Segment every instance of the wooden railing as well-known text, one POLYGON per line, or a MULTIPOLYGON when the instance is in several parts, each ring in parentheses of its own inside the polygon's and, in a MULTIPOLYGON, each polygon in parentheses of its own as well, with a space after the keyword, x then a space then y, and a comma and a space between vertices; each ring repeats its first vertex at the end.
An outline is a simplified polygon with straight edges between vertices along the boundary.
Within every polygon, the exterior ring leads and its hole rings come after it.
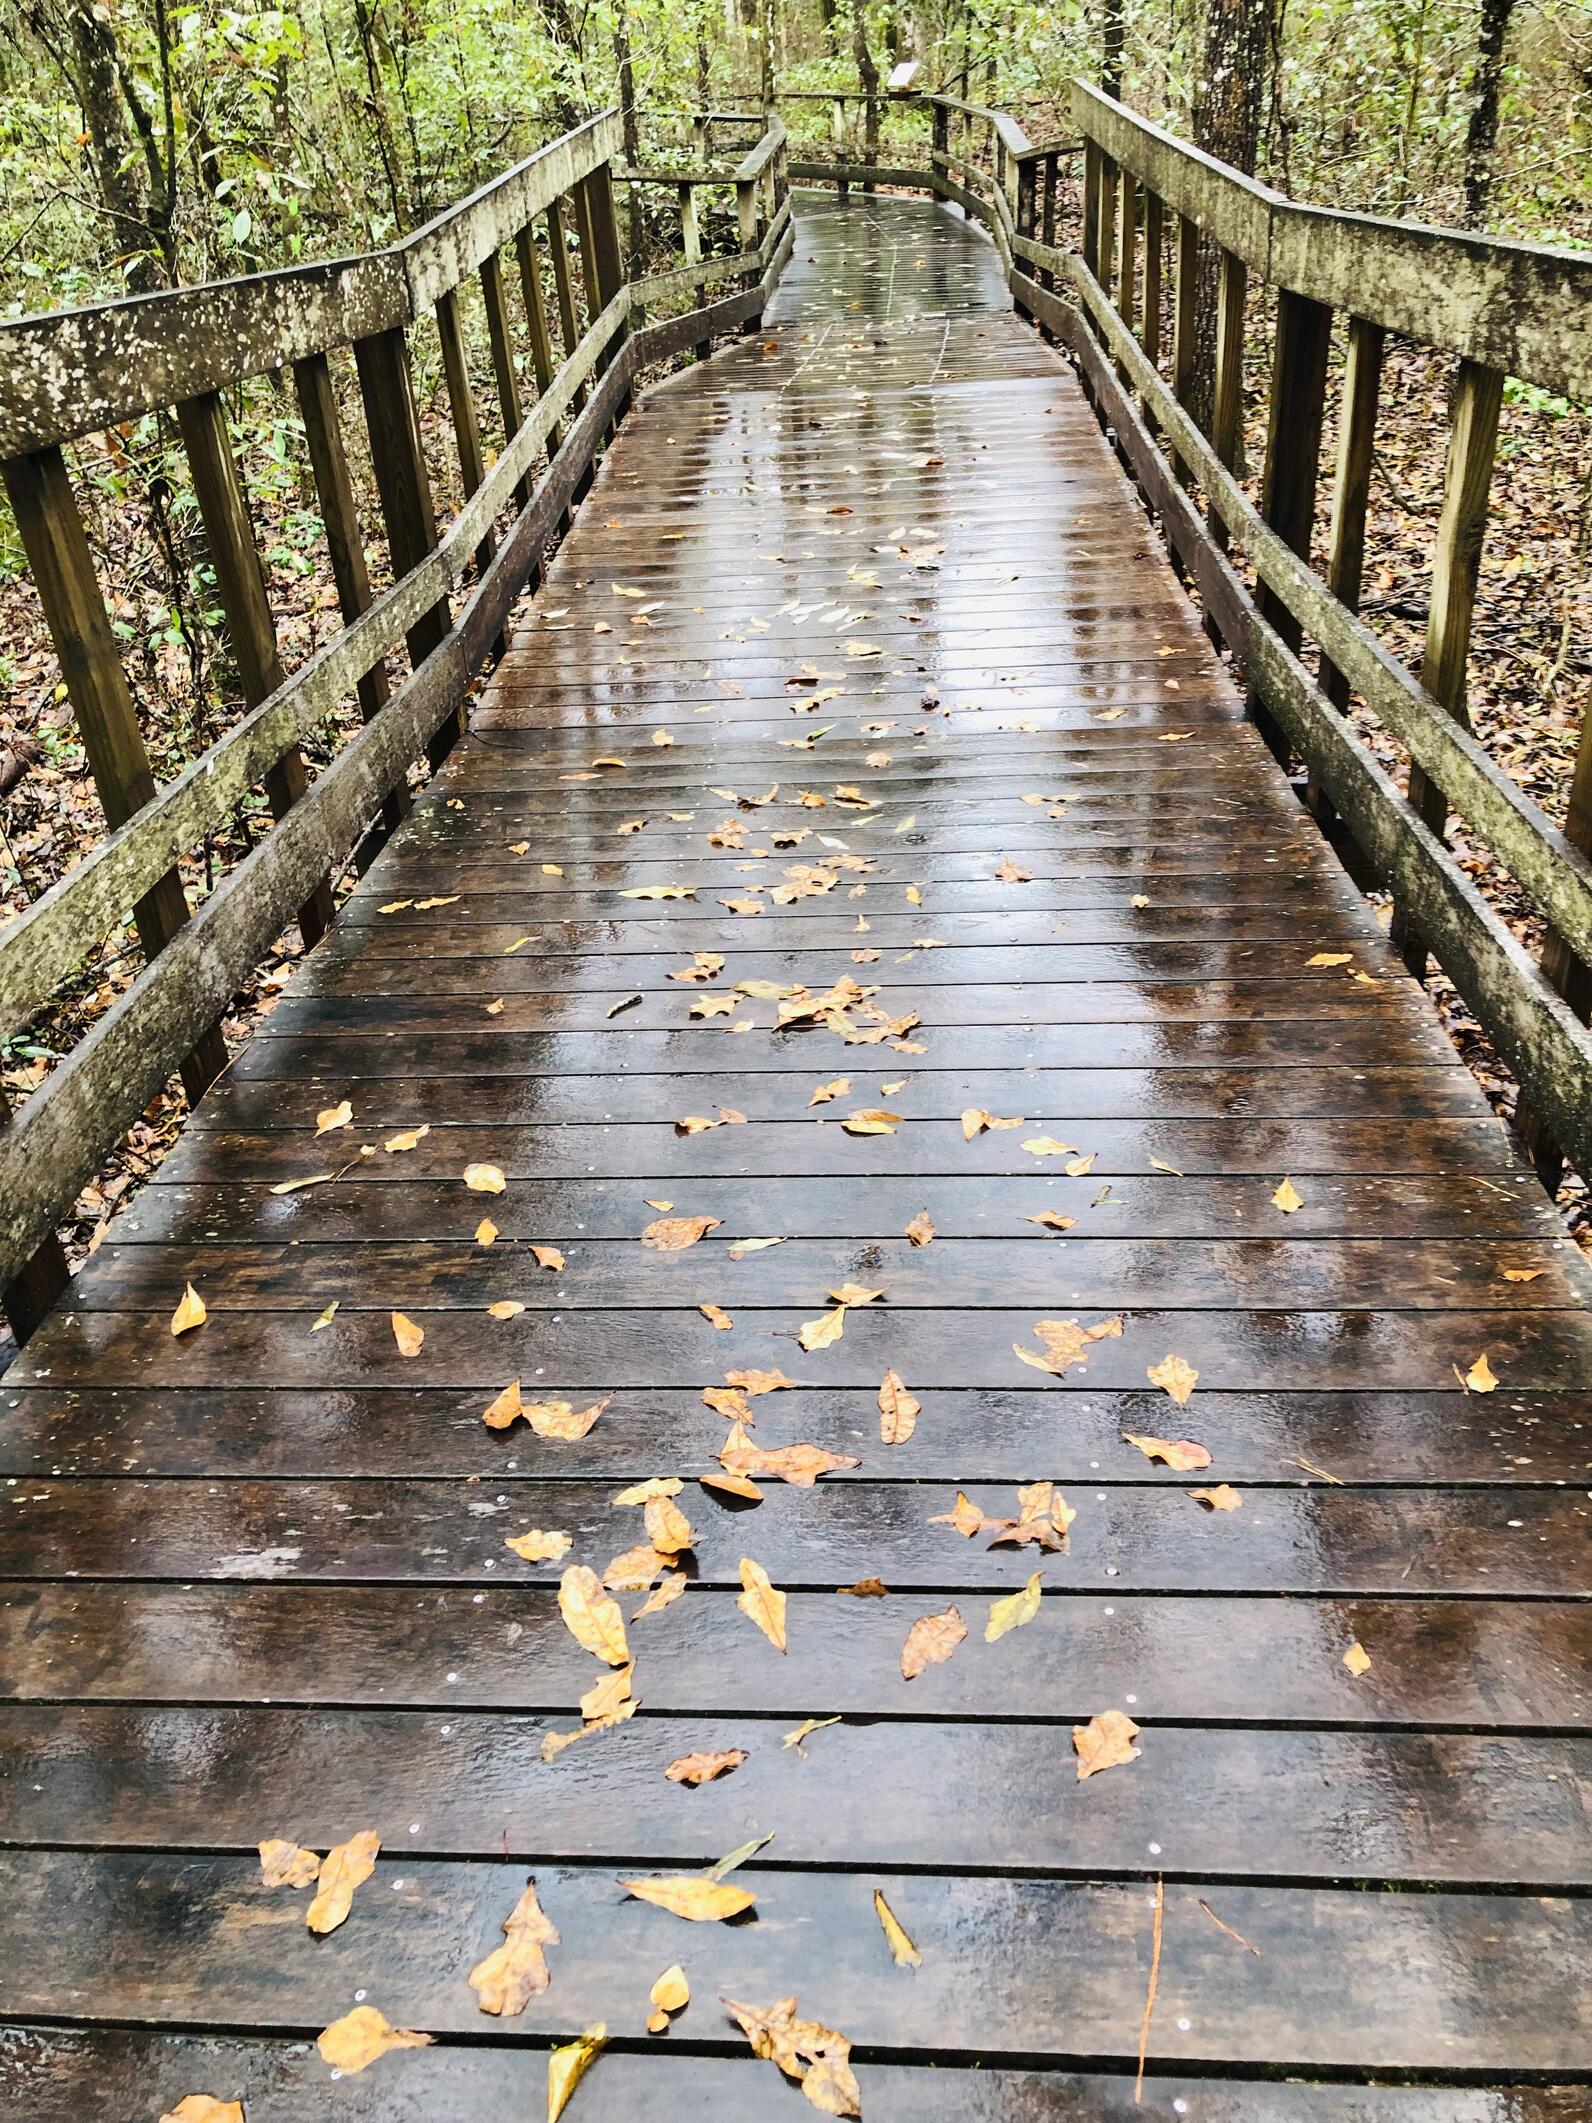
POLYGON ((460 732, 466 694, 581 493, 643 370, 736 327, 754 327, 791 247, 781 125, 771 120, 752 153, 692 181, 730 184, 740 201, 738 253, 705 261, 683 216, 683 264, 630 280, 613 203, 621 124, 610 111, 554 142, 402 242, 369 256, 23 320, 0 328, 0 465, 110 836, 0 933, 0 1036, 32 1023, 132 908, 145 962, 135 981, 0 1129, 0 1285, 12 1329, 23 1339, 67 1279, 56 1226, 115 1144, 175 1073, 195 1098, 227 1062, 219 1022, 261 956, 295 916, 311 945, 332 917, 332 877, 351 861, 362 868, 408 806, 408 770, 422 752, 436 764, 460 732), (224 737, 158 789, 78 503, 67 450, 78 439, 155 412, 171 418, 187 461, 246 714, 224 737), (225 394, 252 377, 291 371, 344 629, 285 676, 247 495, 230 439, 225 394), (410 333, 428 315, 436 326, 465 503, 440 536, 411 371, 410 333), (373 596, 333 367, 351 352, 393 581, 373 596), (178 865, 263 783, 276 824, 193 910, 178 865), (488 467, 468 363, 460 303, 473 280, 483 307, 506 445, 488 467), (300 743, 354 696, 364 723, 311 784, 300 743), (505 281, 518 277, 521 347, 505 281), (645 312, 685 302, 685 310, 644 323, 645 312), (702 289, 731 287, 703 307, 702 289))
MULTIPOLYGON (((1506 377, 1580 403, 1592 402, 1592 256, 1300 205, 1218 163, 1080 81, 1072 85, 1073 140, 1034 144, 1008 113, 930 96, 931 169, 869 168, 878 181, 927 189, 979 219, 989 232, 1020 310, 1067 349, 1217 633, 1246 673, 1250 710, 1280 757, 1304 764, 1307 799, 1326 829, 1352 840, 1355 867, 1391 893, 1394 935, 1414 972, 1440 965, 1520 1085, 1518 1124, 1545 1178, 1554 1183, 1566 1158, 1586 1177, 1592 1165, 1592 717, 1580 732, 1564 828, 1555 825, 1472 735, 1465 706, 1472 617, 1506 377), (1406 668, 1358 615, 1381 372, 1390 334, 1454 359, 1444 495, 1431 561, 1429 613, 1419 672, 1406 668), (1273 304, 1267 443, 1258 508, 1239 480, 1246 304, 1261 293, 1273 304), (1546 940, 1533 958, 1445 840, 1451 811, 1532 902, 1546 940), (1347 327, 1324 574, 1311 565, 1334 318, 1347 327), (1407 795, 1356 731, 1349 711, 1362 702, 1405 753, 1407 795), (1214 262, 1214 368, 1208 393, 1196 393, 1202 264, 1214 262), (1064 205, 1082 228, 1078 250, 1056 240, 1064 205), (1202 427, 1188 410, 1198 397, 1213 409, 1202 427), (1066 194, 1081 152, 1081 187, 1066 194)), ((793 176, 862 178, 861 162, 836 170, 794 160, 793 176)))

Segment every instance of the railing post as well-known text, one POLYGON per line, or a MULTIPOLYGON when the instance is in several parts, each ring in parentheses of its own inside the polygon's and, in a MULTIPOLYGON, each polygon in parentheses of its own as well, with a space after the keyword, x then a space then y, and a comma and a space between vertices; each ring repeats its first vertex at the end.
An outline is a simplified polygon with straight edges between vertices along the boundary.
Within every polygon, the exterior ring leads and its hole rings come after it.
MULTIPOLYGON (((347 624, 358 618, 371 604, 367 563, 340 426, 329 363, 324 353, 313 353, 294 364, 294 380, 340 611, 347 624)), ((401 786, 381 806, 381 829, 367 834, 355 854, 356 867, 362 872, 386 838, 411 808, 407 788, 401 786)), ((383 661, 358 681, 356 689, 363 719, 369 722, 389 698, 388 672, 383 661)))
MULTIPOLYGON (((1040 241, 1047 247, 1055 246, 1059 158, 1055 153, 1044 156, 1040 216, 1040 241)), ((1040 285, 1053 292, 1058 282, 1054 269, 1048 266, 1039 269, 1040 285)))
MULTIPOLYGON (((156 794, 156 786, 63 455, 56 446, 6 462, 5 479, 19 535, 62 674, 75 722, 109 829, 116 830, 156 794)), ((174 866, 134 907, 134 921, 146 958, 153 959, 187 921, 189 909, 179 873, 174 866)), ((180 1066, 181 1080, 192 1103, 228 1064, 220 1027, 212 1029, 180 1066)))
MULTIPOLYGON (((1129 333, 1134 330, 1137 290, 1137 183, 1133 173, 1124 166, 1118 171, 1117 240, 1115 265, 1116 309, 1129 333)), ((1128 378, 1126 366, 1119 362, 1117 366, 1118 379, 1126 385, 1128 378)))
MULTIPOLYGON (((1242 436, 1242 395, 1247 268, 1242 260, 1224 247, 1219 248, 1214 386, 1210 441, 1221 462, 1229 471, 1237 470, 1242 436)), ((1207 509, 1212 536, 1219 549, 1225 551, 1229 542, 1227 528, 1213 505, 1207 509)))
MULTIPOLYGON (((487 326, 492 367, 506 441, 513 437, 523 423, 523 406, 514 359, 512 337, 500 252, 492 251, 481 260, 478 271, 487 326)), ((533 483, 528 473, 516 485, 516 500, 522 509, 529 500, 533 483)))
MULTIPOLYGON (((879 156, 879 98, 870 91, 865 100, 864 165, 870 171, 877 167, 879 156)), ((871 176, 865 179, 863 187, 865 194, 874 194, 877 186, 871 176)))
MULTIPOLYGON (((594 319, 626 286, 626 270, 609 163, 602 162, 577 187, 583 208, 584 222, 591 241, 588 299, 594 319)), ((629 317, 622 317, 617 331, 598 360, 597 373, 605 373, 614 361, 621 358, 630 333, 629 317)), ((617 401, 614 426, 624 419, 632 402, 628 388, 617 401)))
MULTIPOLYGON (((1330 525, 1327 582, 1333 596, 1351 612, 1359 610, 1365 554, 1365 535, 1385 341, 1384 329, 1360 317, 1351 317, 1340 409, 1330 525)), ((1337 814, 1313 768, 1307 775, 1303 799, 1325 832, 1333 830, 1337 814)), ((1318 679, 1325 696, 1340 710, 1347 705, 1352 691, 1346 677, 1323 652, 1318 679)))
POLYGON ((1086 138, 1084 146, 1084 190, 1081 237, 1081 249, 1083 264, 1092 277, 1099 280, 1099 220, 1104 158, 1101 150, 1093 138, 1086 138))
MULTIPOLYGON (((1442 509, 1437 534, 1424 653, 1419 675, 1422 686, 1452 718, 1468 729, 1466 686, 1469 645, 1505 376, 1498 370, 1467 359, 1461 362, 1454 397, 1442 509)), ((1444 794, 1418 766, 1411 764, 1407 799, 1434 833, 1443 834, 1448 811, 1444 794)), ((1391 935, 1415 976, 1424 977, 1427 961, 1426 948, 1404 910, 1396 905, 1391 935)))
POLYGON ((938 99, 931 104, 931 166, 939 170, 939 159, 949 155, 949 111, 938 99))
MULTIPOLYGON (((1555 928, 1549 926, 1540 961, 1544 976, 1583 1024, 1592 1020, 1592 969, 1576 955, 1555 928)), ((1566 839, 1584 854, 1592 854, 1592 707, 1583 716, 1564 829, 1566 839)), ((1555 1192, 1563 1175, 1564 1159, 1558 1145, 1522 1099, 1516 1122, 1545 1186, 1555 1192)))
MULTIPOLYGON (((844 167, 846 156, 846 140, 845 107, 842 99, 836 96, 831 103, 831 137, 837 163, 844 167)), ((849 193, 849 181, 843 176, 838 180, 837 189, 839 197, 846 198, 849 193)))
MULTIPOLYGON (((175 408, 246 705, 256 707, 282 684, 284 675, 247 501, 232 451, 220 393, 209 392, 182 402, 175 408)), ((294 742, 264 777, 274 818, 281 819, 306 791, 308 780, 299 746, 294 742)), ((330 925, 335 912, 329 881, 322 879, 298 914, 305 947, 313 946, 330 925)))
MULTIPOLYGON (((1293 551, 1308 563, 1314 524, 1332 316, 1329 306, 1283 288, 1279 292, 1261 509, 1264 519, 1293 551)), ((1293 653, 1302 645, 1302 627, 1284 601, 1263 583, 1257 595, 1257 609, 1293 653)), ((1265 708, 1252 681, 1249 692, 1249 711, 1271 748, 1286 765, 1290 755, 1287 741, 1265 708)))
MULTIPOLYGON (((467 498, 477 491, 485 478, 485 465, 456 289, 449 289, 439 297, 435 309, 451 416, 455 433, 463 491, 467 498)), ((497 547, 492 527, 488 525, 476 550, 477 568, 484 573, 497 547)), ((505 440, 511 440, 516 429, 506 427, 505 440)))
MULTIPOLYGON (((572 275, 563 216, 563 198, 560 194, 550 202, 545 213, 563 352, 566 358, 573 350, 579 336, 572 275)), ((583 382, 571 397, 571 411, 576 414, 585 406, 586 390, 583 382)))
MULTIPOLYGON (((355 341, 354 350, 376 480, 388 537, 391 566, 395 581, 423 563, 437 543, 435 511, 415 410, 406 339, 402 327, 395 326, 355 341)), ((417 668, 441 643, 452 621, 445 595, 416 621, 406 635, 412 665, 417 668)), ((463 704, 444 721, 427 746, 431 766, 439 766, 465 728, 463 704)))
MULTIPOLYGON (((72 1272, 57 1232, 52 1231, 40 1242, 18 1275, 0 1291, 0 1304, 18 1347, 24 1346, 68 1286, 72 1272)), ((7 1126, 10 1114, 4 1094, 0 1092, 0 1132, 7 1126)))
MULTIPOLYGON (((1198 338, 1198 290, 1200 267, 1200 232, 1197 224, 1188 215, 1177 216, 1171 388, 1180 406, 1187 410, 1192 400, 1197 362, 1198 338)), ((1173 449, 1173 473, 1186 489, 1193 484, 1191 466, 1173 449)))

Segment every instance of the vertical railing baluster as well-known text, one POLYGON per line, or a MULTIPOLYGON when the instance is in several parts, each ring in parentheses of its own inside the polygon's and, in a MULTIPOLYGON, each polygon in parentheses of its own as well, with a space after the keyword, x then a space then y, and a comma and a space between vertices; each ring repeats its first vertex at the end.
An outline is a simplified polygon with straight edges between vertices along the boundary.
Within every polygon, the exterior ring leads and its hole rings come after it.
MULTIPOLYGON (((1261 505, 1262 516, 1292 550, 1308 563, 1314 527, 1332 316, 1329 306, 1283 288, 1279 291, 1261 505)), ((1303 629, 1285 601, 1262 582, 1257 593, 1257 609, 1292 652, 1299 651, 1303 629)), ((1287 764, 1290 746, 1251 684, 1249 710, 1274 751, 1287 764)))
MULTIPOLYGON (((396 326, 355 341, 354 350, 374 471, 388 538, 391 572, 396 581, 423 563, 437 543, 435 510, 416 412, 406 339, 402 328, 396 326)), ((449 601, 444 595, 415 622, 406 635, 412 665, 417 668, 440 644, 451 624, 449 601)), ((439 727, 427 747, 431 766, 439 766, 466 727, 463 703, 439 727)))
MULTIPOLYGON (((1231 472, 1237 469, 1242 439, 1244 336, 1248 270, 1242 260, 1224 247, 1219 248, 1214 384, 1210 441, 1221 463, 1231 472)), ((1220 550, 1226 551, 1229 543, 1227 528, 1213 504, 1207 507, 1212 538, 1220 550)))
MULTIPOLYGON (((1178 403, 1185 411, 1191 410, 1198 362, 1198 294, 1200 270, 1200 233, 1197 224, 1188 216, 1180 213, 1177 218, 1174 281, 1173 335, 1171 387, 1178 403)), ((1173 473, 1186 488, 1193 486, 1192 467, 1173 449, 1173 473)))
MULTIPOLYGON (((523 424, 524 412, 514 354, 512 330, 502 268, 501 252, 495 250, 482 259, 478 271, 488 332, 491 363, 506 441, 512 438, 523 424)), ((529 500, 534 485, 528 471, 515 485, 516 502, 523 508, 529 500)))
MULTIPOLYGON (((340 611, 349 624, 368 608, 371 600, 367 561, 340 424, 329 362, 325 353, 316 353, 294 363, 294 380, 340 611)), ((368 832, 356 851, 355 866, 361 873, 410 808, 407 788, 400 787, 381 806, 381 829, 368 832)), ((387 664, 382 660, 356 683, 363 720, 370 721, 390 697, 387 664)))
MULTIPOLYGON (((256 707, 281 685, 284 677, 258 549, 253 534, 247 500, 231 446, 221 394, 209 392, 179 403, 176 410, 229 638, 246 705, 256 707)), ((263 778, 274 818, 281 819, 307 790, 308 780, 300 748, 293 742, 263 778)), ((299 925, 306 946, 313 946, 333 920, 335 910, 329 880, 322 879, 299 912, 299 925)))

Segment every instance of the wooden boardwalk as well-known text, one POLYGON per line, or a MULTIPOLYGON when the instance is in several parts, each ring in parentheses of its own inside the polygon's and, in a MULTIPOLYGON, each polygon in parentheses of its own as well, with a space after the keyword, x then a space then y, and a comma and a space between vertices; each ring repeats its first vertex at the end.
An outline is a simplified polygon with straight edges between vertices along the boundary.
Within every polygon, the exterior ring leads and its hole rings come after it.
POLYGON ((133 2123, 196 2091, 245 2098, 248 2123, 542 2114, 546 2043, 604 2021, 612 2044, 572 2100, 575 2121, 698 2113, 724 2123, 808 2112, 721 2006, 785 1998, 852 2041, 864 2115, 897 2123, 1106 2123, 1139 2114, 1227 2123, 1569 2123, 1588 2114, 1587 1649, 1589 1279, 1542 1192, 1251 727, 1066 368, 1010 312, 988 246, 945 208, 857 198, 801 204, 796 256, 761 332, 655 392, 626 426, 457 751, 179 1146, 0 1386, 6 1499, 0 2117, 133 2123), (672 1475, 692 1531, 683 1597, 650 1613, 623 1589, 636 1715, 541 1759, 606 1673, 560 1618, 559 1578, 646 1542, 624 1486, 672 1475), (312 1937, 301 1892, 261 1885, 257 1842, 328 1846, 373 1828, 383 1853, 340 1930, 312 1937), (843 1462, 809 1488, 759 1472, 760 1503, 705 1486, 733 1424, 703 1396, 750 1368, 796 1382, 744 1404, 751 1455, 808 1442, 843 1462), (487 2018, 467 1981, 531 1877, 559 1940, 522 2015, 487 2018), (757 1895, 751 1915, 698 1925, 625 1895, 620 1879, 695 1871, 762 1838, 730 1880, 757 1895), (360 2001, 439 2040, 334 2081, 312 2038, 360 2001), (525 1405, 604 1406, 578 1440, 481 1421, 513 1380, 525 1405), (1080 1781, 1073 1728, 1111 1712, 1137 1722, 1139 1756, 1080 1781), (910 1681, 901 1654, 916 1622, 955 1609, 967 1635, 910 1681), (744 1557, 786 1594, 782 1652, 739 1606, 744 1557), (646 2034, 649 1986, 678 1960, 692 1996, 665 2036, 646 2034), (747 1759, 699 1789, 665 1778, 676 1758, 723 1749, 747 1759), (922 1405, 909 1438, 881 1441, 886 1373, 922 1405), (1039 1572, 1034 1616, 986 1642, 992 1607, 1039 1572), (1169 1468, 1124 1435, 1199 1443, 1209 1466, 1169 1468), (506 1544, 531 1528, 568 1534, 568 1555, 530 1564, 506 1544), (681 1251, 642 1241, 657 1218, 715 1220, 681 1251), (961 1492, 1022 1544, 944 1523, 961 1492), (896 1966, 873 1901, 879 1891, 922 1955, 896 1966), (1170 1357, 1199 1373, 1185 1406, 1150 1379, 1170 1357), (178 1339, 168 1321, 190 1281, 209 1318, 178 1339), (805 1351, 798 1330, 838 1310, 841 1338, 805 1351))

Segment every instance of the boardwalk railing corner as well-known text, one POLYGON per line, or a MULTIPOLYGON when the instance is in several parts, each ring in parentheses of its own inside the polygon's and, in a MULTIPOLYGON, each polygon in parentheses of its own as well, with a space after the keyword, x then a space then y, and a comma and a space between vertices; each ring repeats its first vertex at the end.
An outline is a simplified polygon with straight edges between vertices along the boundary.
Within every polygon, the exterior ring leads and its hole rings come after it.
POLYGON ((401 241, 368 255, 23 319, 0 327, 0 466, 109 835, 0 933, 0 1038, 29 1025, 132 908, 145 963, 135 981, 13 1115, 0 1104, 0 1289, 11 1328, 24 1340, 68 1279, 57 1227, 103 1159, 174 1074, 195 1099, 228 1061, 219 1022, 263 953, 296 916, 308 947, 333 917, 332 877, 351 859, 362 870, 408 808, 408 772, 422 753, 436 766, 462 729, 465 697, 587 485, 643 371, 731 330, 755 328, 791 249, 783 124, 758 116, 754 146, 712 163, 713 114, 696 120, 703 160, 666 178, 621 166, 621 118, 609 110, 550 143, 401 241), (153 414, 172 424, 191 478, 245 712, 238 724, 158 789, 84 521, 69 453, 79 440, 153 414), (289 676, 284 670, 252 513, 229 429, 227 395, 253 378, 291 376, 344 628, 289 676), (440 533, 412 373, 411 333, 428 318, 436 328, 465 505, 440 533), (615 187, 656 181, 676 188, 683 262, 657 271, 624 258, 615 187), (194 909, 180 864, 262 783, 276 823, 194 909), (350 352, 393 582, 373 595, 335 372, 350 352), (483 307, 505 445, 490 463, 483 446, 460 306, 473 280, 483 307), (364 724, 311 783, 300 742, 354 694, 364 724), (735 202, 736 250, 705 257, 696 201, 715 186, 735 202))
POLYGON ((1521 1087, 1515 1121, 1546 1183, 1592 1161, 1592 716, 1580 728, 1564 825, 1555 824, 1474 736, 1465 705, 1472 622, 1506 379, 1578 402, 1592 402, 1592 255, 1299 204, 1220 163, 1079 79, 1071 85, 1072 139, 1033 143, 1012 114, 945 95, 869 99, 863 152, 816 159, 800 140, 790 168, 797 181, 923 189, 982 223, 993 241, 1018 311, 1068 352, 1208 620, 1246 675, 1250 711, 1280 759, 1303 768, 1305 800, 1357 873, 1391 893, 1394 938, 1417 976, 1436 961, 1521 1087), (1433 549, 1424 654, 1412 672, 1359 616, 1381 377, 1390 339, 1432 350, 1452 363, 1446 476, 1433 549), (1269 430, 1257 508, 1240 479, 1247 303, 1268 302, 1274 361, 1264 388, 1269 430), (1458 859, 1444 832, 1451 813, 1530 900, 1543 941, 1529 951, 1458 859), (1323 573, 1312 564, 1333 331, 1346 340, 1323 573), (1387 771, 1354 724, 1361 703, 1401 749, 1404 786, 1387 771), (1204 346, 1214 344, 1206 391, 1195 389, 1204 346), (1069 208, 1079 247, 1059 240, 1069 208), (1213 318, 1202 316, 1202 285, 1214 289, 1213 318))

